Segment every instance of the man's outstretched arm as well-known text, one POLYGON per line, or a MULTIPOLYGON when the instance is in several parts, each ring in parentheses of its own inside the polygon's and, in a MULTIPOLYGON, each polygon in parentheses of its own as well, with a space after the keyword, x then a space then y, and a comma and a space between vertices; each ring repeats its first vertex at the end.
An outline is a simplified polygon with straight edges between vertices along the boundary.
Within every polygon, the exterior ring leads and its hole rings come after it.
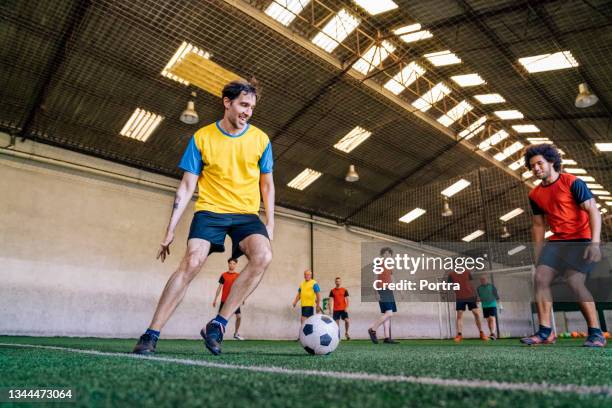
POLYGON ((274 226, 275 196, 275 190, 273 178, 271 171, 270 173, 262 173, 260 176, 260 187, 263 200, 266 217, 266 227, 270 240, 274 239, 273 238, 274 226))

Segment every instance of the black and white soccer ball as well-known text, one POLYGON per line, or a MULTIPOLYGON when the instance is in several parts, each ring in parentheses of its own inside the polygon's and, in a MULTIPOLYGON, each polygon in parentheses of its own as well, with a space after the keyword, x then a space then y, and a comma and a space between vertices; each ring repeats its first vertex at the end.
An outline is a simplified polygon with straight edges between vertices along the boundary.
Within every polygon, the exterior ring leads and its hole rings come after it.
POLYGON ((340 342, 340 331, 338 326, 331 317, 321 314, 316 314, 307 319, 302 326, 300 333, 300 341, 305 350, 310 354, 323 355, 329 354, 335 350, 340 342))

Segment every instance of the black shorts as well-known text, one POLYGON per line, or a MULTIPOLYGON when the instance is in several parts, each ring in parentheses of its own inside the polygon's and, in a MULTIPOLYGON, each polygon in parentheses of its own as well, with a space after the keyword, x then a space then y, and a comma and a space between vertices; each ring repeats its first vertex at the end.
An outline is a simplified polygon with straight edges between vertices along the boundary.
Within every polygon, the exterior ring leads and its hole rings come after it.
POLYGON ((379 293, 380 298, 379 305, 381 313, 385 313, 387 311, 397 312, 397 309, 394 297, 393 290, 380 290, 379 293))
POLYGON ((584 253, 586 249, 590 244, 590 240, 578 240, 576 241, 548 241, 543 248, 538 259, 538 266, 543 265, 549 266, 558 272, 562 273, 569 269, 588 274, 592 271, 596 263, 589 263, 584 258, 584 253))
POLYGON ((484 318, 492 317, 496 317, 497 315, 497 308, 495 307, 483 307, 483 314, 484 318))
POLYGON ((304 317, 309 317, 314 315, 314 307, 312 306, 305 306, 301 307, 301 315, 304 317))
MULTIPOLYGON (((241 313, 240 306, 239 309, 238 307, 234 313, 236 314, 240 314, 241 313)), ((220 302, 219 311, 220 312, 224 304, 224 302, 220 302)))
POLYGON ((198 211, 194 215, 191 225, 188 239, 197 238, 207 240, 212 244, 208 253, 221 252, 225 251, 224 243, 226 235, 229 235, 232 241, 232 258, 238 258, 243 254, 239 247, 239 243, 248 236, 255 234, 259 234, 268 238, 267 229, 256 214, 224 214, 207 211, 198 211))
POLYGON ((462 311, 466 310, 466 306, 470 311, 477 308, 478 308, 478 306, 476 302, 476 299, 466 299, 464 300, 457 300, 456 303, 456 311, 462 311))
POLYGON ((342 310, 340 311, 334 311, 333 314, 333 319, 336 320, 341 320, 339 319, 345 320, 349 318, 348 314, 346 311, 342 310))

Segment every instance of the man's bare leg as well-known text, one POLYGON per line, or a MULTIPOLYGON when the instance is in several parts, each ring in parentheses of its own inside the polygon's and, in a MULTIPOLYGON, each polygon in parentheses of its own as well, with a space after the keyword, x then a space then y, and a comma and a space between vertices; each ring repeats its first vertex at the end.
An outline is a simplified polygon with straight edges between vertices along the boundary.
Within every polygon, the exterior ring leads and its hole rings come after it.
POLYGON ((457 335, 462 335, 462 331, 463 323, 462 325, 463 310, 457 310, 456 313, 456 327, 457 335))
POLYGON ((188 241, 187 250, 177 270, 171 276, 168 280, 159 300, 152 320, 149 328, 157 331, 161 331, 176 308, 182 300, 190 283, 200 271, 207 258, 211 243, 203 239, 193 238, 188 241))
POLYGON ((546 327, 551 327, 552 294, 550 287, 555 275, 555 270, 549 266, 541 265, 537 267, 535 275, 535 295, 539 324, 546 327))
POLYGON ((590 292, 585 286, 586 274, 578 272, 573 270, 569 270, 566 277, 568 284, 576 296, 577 298, 577 302, 586 321, 589 328, 600 328, 596 307, 590 292))
POLYGON ((237 335, 239 335, 239 330, 241 322, 241 314, 235 314, 235 330, 234 334, 237 335))

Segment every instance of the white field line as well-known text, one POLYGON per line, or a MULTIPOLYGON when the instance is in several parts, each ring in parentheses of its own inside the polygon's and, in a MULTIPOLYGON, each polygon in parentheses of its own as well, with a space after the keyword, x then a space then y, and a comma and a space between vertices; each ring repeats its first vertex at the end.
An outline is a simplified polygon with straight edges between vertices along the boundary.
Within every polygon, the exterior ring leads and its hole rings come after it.
POLYGON ((612 386, 599 385, 593 386, 570 384, 524 383, 503 382, 482 380, 456 379, 446 379, 442 378, 376 374, 353 372, 321 371, 315 370, 290 369, 281 367, 269 366, 257 366, 237 365, 198 360, 173 358, 169 357, 146 356, 124 353, 108 352, 52 346, 8 343, 0 343, 0 346, 50 350, 97 356, 118 357, 148 361, 155 361, 192 366, 198 366, 211 368, 240 370, 261 373, 268 373, 286 375, 330 377, 334 379, 351 380, 358 380, 376 382, 420 384, 447 387, 458 387, 480 389, 491 389, 505 391, 546 392, 554 392, 587 395, 600 395, 612 398, 612 386))

